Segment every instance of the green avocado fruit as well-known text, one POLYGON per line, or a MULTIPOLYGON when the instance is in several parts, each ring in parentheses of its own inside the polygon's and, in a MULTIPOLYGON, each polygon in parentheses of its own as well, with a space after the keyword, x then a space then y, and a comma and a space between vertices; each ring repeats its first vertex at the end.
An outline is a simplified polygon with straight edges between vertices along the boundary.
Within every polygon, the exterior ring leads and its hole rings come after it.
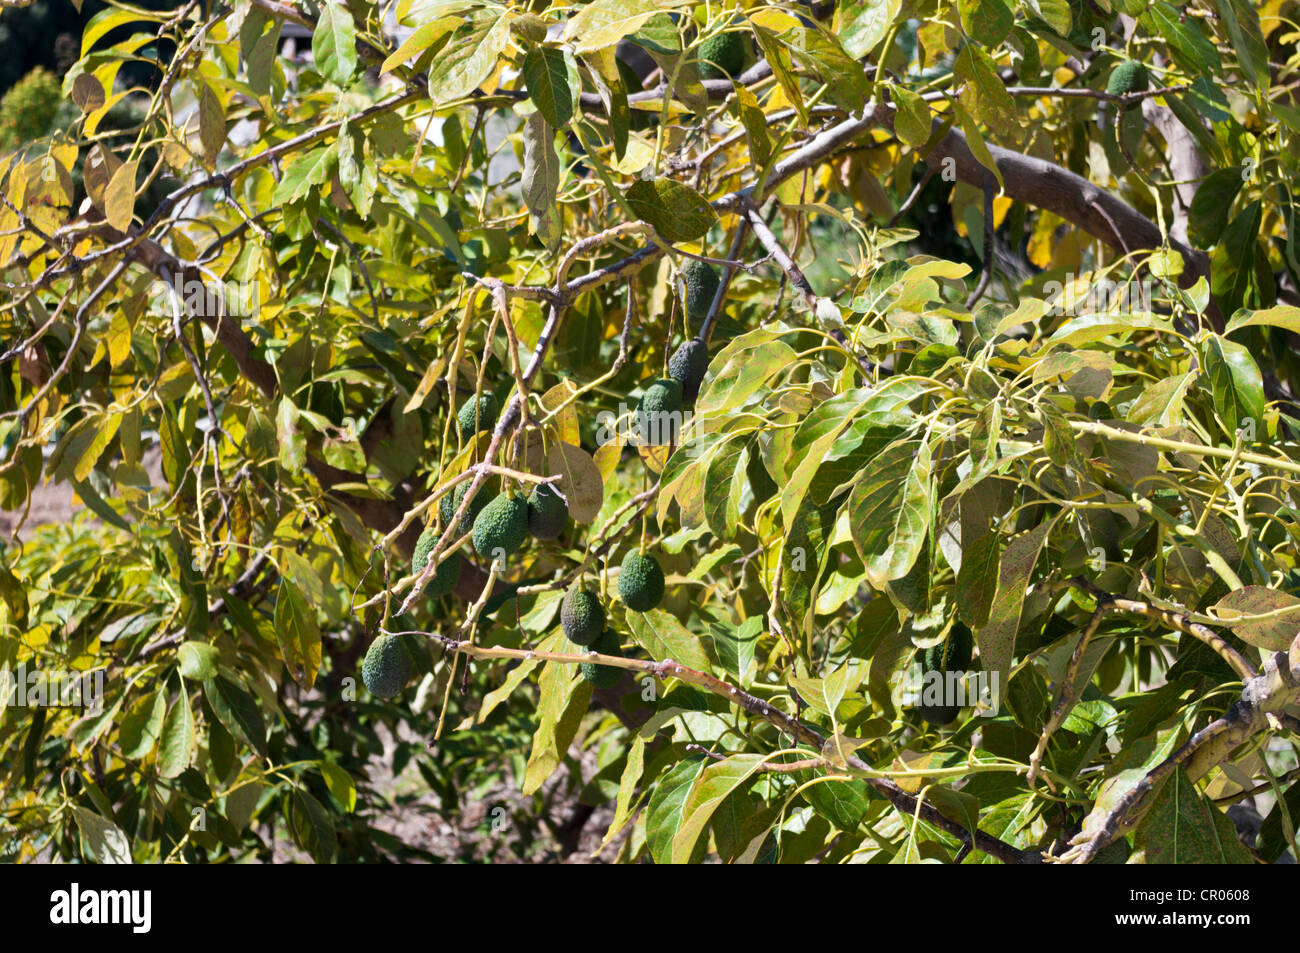
POLYGON ((475 433, 491 430, 496 423, 499 407, 496 397, 489 391, 485 391, 476 399, 472 396, 462 405, 457 415, 462 440, 469 440, 475 433))
MULTIPOLYGON (((471 531, 476 517, 492 498, 495 485, 494 479, 488 479, 475 495, 466 512, 457 525, 455 536, 460 537, 471 531)), ((439 501, 440 514, 444 525, 449 525, 455 513, 459 508, 473 481, 467 480, 457 485, 452 494, 445 494, 439 501)))
POLYGON ((657 561, 652 557, 633 550, 622 561, 618 578, 618 586, 620 597, 628 608, 640 612, 647 612, 658 606, 663 598, 665 590, 665 576, 657 561))
POLYGON ((704 321, 719 285, 718 273, 710 263, 691 258, 682 268, 682 276, 686 290, 687 314, 690 325, 693 331, 704 321))
POLYGON ((501 550, 508 556, 518 551, 526 540, 528 529, 528 506, 525 496, 503 492, 489 502, 478 514, 474 522, 472 540, 476 552, 483 558, 492 559, 497 556, 497 550, 501 550))
POLYGON ((535 538, 547 540, 556 538, 566 527, 569 515, 567 504, 551 484, 538 484, 528 498, 528 530, 535 538))
MULTIPOLYGON (((973 658, 974 640, 970 628, 959 622, 955 622, 946 640, 929 647, 921 653, 923 674, 937 672, 945 675, 950 672, 964 672, 970 667, 973 658)), ((922 718, 934 725, 947 725, 957 718, 961 708, 955 705, 923 705, 917 707, 922 718)))
POLYGON ((1149 74, 1144 64, 1134 60, 1126 60, 1117 65, 1110 73, 1107 83, 1107 93, 1118 96, 1136 92, 1146 91, 1149 87, 1149 74))
POLYGON ((670 358, 668 366, 669 376, 681 385, 683 402, 692 404, 698 395, 700 385, 707 371, 709 364, 709 356, 707 344, 700 339, 693 339, 682 344, 670 358))
POLYGON ((681 383, 673 378, 662 378, 655 381, 646 388, 638 406, 638 413, 672 413, 682 410, 683 388, 681 383))
POLYGON ((566 593, 562 601, 560 612, 561 625, 568 639, 577 645, 585 647, 594 645, 604 628, 606 613, 597 594, 586 588, 576 585, 566 593))
MULTIPOLYGON (((433 576, 425 586, 424 593, 430 598, 437 598, 451 593, 460 577, 462 558, 458 552, 444 555, 433 576)), ((433 526, 429 526, 421 533, 416 545, 412 560, 411 573, 417 575, 423 571, 428 563, 430 554, 439 541, 439 535, 433 526)))
MULTIPOLYGON (((584 662, 580 664, 580 675, 597 689, 606 689, 615 687, 622 678, 623 670, 621 669, 592 662, 584 662)), ((604 630, 590 647, 592 651, 611 656, 623 657, 619 637, 610 630, 604 630)))
POLYGON ((710 37, 700 44, 699 55, 701 63, 701 76, 705 79, 733 78, 743 73, 746 56, 745 37, 741 32, 729 31, 710 37))
POLYGON ((378 698, 387 699, 397 696, 404 689, 411 674, 412 660, 401 638, 395 635, 382 635, 371 644, 362 662, 362 679, 369 692, 378 698))

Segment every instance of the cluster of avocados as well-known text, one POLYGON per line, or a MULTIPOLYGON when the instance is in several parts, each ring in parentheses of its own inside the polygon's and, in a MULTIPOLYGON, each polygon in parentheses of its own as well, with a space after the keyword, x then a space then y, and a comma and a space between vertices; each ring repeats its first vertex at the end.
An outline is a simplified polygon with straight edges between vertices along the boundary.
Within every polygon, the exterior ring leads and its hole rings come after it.
MULTIPOLYGON (((442 530, 430 523, 418 538, 412 557, 411 574, 416 576, 426 569, 431 554, 445 532, 457 539, 470 532, 472 545, 479 556, 490 559, 518 552, 529 536, 547 541, 561 535, 569 520, 568 505, 551 484, 539 484, 526 496, 512 488, 494 494, 498 481, 491 477, 476 493, 460 520, 451 525, 473 481, 465 480, 439 501, 442 530)), ((412 674, 412 660, 408 649, 399 637, 384 634, 371 644, 362 663, 362 678, 368 690, 378 698, 392 698, 401 692, 412 674)), ((500 405, 489 391, 467 400, 456 414, 463 440, 494 427, 500 405)), ((423 590, 428 597, 436 599, 451 593, 459 580, 465 559, 459 552, 446 553, 423 590)))
MULTIPOLYGON (((683 407, 694 403, 709 365, 710 358, 707 344, 699 337, 693 337, 679 346, 668 361, 668 376, 654 381, 644 391, 637 409, 637 422, 642 434, 649 433, 649 421, 655 415, 666 415, 681 411, 683 407)), ((693 330, 702 325, 719 285, 718 275, 709 263, 691 258, 681 271, 686 289, 688 326, 693 330)))
MULTIPOLYGON (((530 537, 542 540, 556 539, 569 522, 568 506, 551 484, 537 484, 527 496, 511 486, 500 491, 495 477, 480 488, 459 520, 451 525, 473 481, 467 479, 439 500, 440 523, 427 526, 417 540, 411 566, 412 575, 422 573, 444 532, 458 538, 470 533, 473 550, 484 559, 516 554, 530 537)), ((707 342, 696 336, 679 346, 668 361, 668 376, 652 382, 642 394, 637 415, 643 421, 653 415, 674 413, 695 400, 710 361, 707 342)), ((578 583, 564 596, 561 606, 561 627, 572 644, 605 655, 622 655, 619 636, 606 627, 606 612, 597 594, 578 583)), ((402 691, 412 674, 412 656, 400 637, 384 634, 372 642, 362 663, 362 678, 368 690, 378 698, 393 698, 402 691)), ((655 558, 634 549, 623 558, 617 582, 619 597, 630 611, 649 612, 663 602, 666 576, 655 558)), ((719 286, 719 276, 711 264, 692 258, 682 269, 686 292, 688 324, 693 328, 702 325, 719 286)), ((497 397, 489 390, 467 398, 456 413, 462 441, 494 428, 501 408, 497 397)), ((701 53, 721 67, 738 73, 744 58, 743 37, 728 32, 703 43, 701 53)), ((462 575, 464 556, 457 552, 445 554, 424 590, 432 599, 451 594, 462 575)), ((581 663, 581 676, 598 688, 613 687, 621 676, 619 669, 593 663, 581 663)))
MULTIPOLYGON (((578 583, 563 598, 560 611, 561 627, 571 643, 585 649, 607 655, 622 656, 619 637, 605 626, 606 614, 598 594, 578 583)), ((597 688, 609 688, 617 684, 620 676, 619 669, 590 662, 585 662, 580 665, 581 676, 597 688)))
MULTIPOLYGON (((561 627, 569 641, 575 646, 602 654, 619 657, 623 656, 619 636, 606 625, 606 611, 597 593, 579 582, 566 593, 561 602, 560 613, 561 627)), ((647 612, 657 607, 664 597, 665 579, 662 569, 654 558, 633 549, 622 561, 618 579, 619 596, 630 611, 647 612)), ((581 676, 597 688, 610 688, 617 684, 621 674, 619 669, 593 662, 585 662, 580 665, 581 676)))

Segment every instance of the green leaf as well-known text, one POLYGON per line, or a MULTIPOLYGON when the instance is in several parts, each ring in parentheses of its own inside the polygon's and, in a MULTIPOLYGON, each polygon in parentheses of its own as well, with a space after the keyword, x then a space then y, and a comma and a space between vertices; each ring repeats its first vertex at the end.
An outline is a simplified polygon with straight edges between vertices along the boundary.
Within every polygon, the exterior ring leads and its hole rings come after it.
POLYGON ((592 685, 580 676, 578 665, 548 661, 544 666, 538 682, 537 725, 523 779, 522 791, 525 796, 535 793, 552 774, 566 754, 589 703, 592 691, 592 685))
POLYGON ((274 612, 274 625, 282 659, 295 681, 307 688, 313 686, 322 658, 321 635, 314 606, 291 579, 285 577, 281 582, 277 595, 274 612))
POLYGON ((1001 555, 1000 538, 996 532, 988 532, 963 548, 960 570, 957 575, 955 604, 959 618, 972 629, 977 629, 987 624, 997 585, 1001 555))
POLYGON ((431 49, 440 49, 445 38, 464 23, 461 17, 448 16, 427 21, 419 25, 394 52, 387 57, 380 69, 381 74, 390 72, 400 65, 413 58, 417 58, 431 49))
POLYGON ((525 121, 522 135, 524 151, 521 185, 522 194, 530 215, 530 223, 532 230, 547 248, 553 251, 558 247, 562 234, 560 215, 556 200, 560 179, 560 163, 554 147, 554 131, 539 110, 525 121))
POLYGON ((800 424, 789 450, 789 456, 793 469, 781 490, 782 518, 792 521, 807 493, 818 506, 827 502, 831 492, 852 479, 863 464, 899 436, 912 420, 905 403, 914 395, 905 388, 891 386, 892 382, 879 388, 857 388, 835 396, 817 405, 800 424))
POLYGON ((897 441, 868 462, 854 488, 848 505, 854 543, 865 567, 867 580, 875 589, 882 589, 887 582, 904 577, 912 567, 925 544, 932 520, 934 507, 930 448, 925 440, 906 439, 897 441))
POLYGON ((1163 37, 1167 42, 1171 57, 1180 68, 1191 76, 1222 76, 1222 62, 1214 43, 1207 37, 1195 18, 1184 18, 1180 10, 1163 0, 1150 5, 1139 17, 1138 21, 1143 30, 1150 35, 1163 37))
POLYGON ((657 0, 595 0, 580 9, 568 21, 565 31, 565 38, 574 44, 574 52, 579 53, 593 52, 612 46, 626 36, 635 32, 661 9, 668 9, 678 4, 657 0))
POLYGON ((1250 585, 1228 594, 1214 605, 1213 612, 1236 635, 1247 643, 1269 651, 1287 651, 1300 628, 1300 598, 1291 594, 1256 585, 1250 585), (1234 618, 1252 615, 1270 615, 1268 619, 1234 622, 1234 618))
POLYGON ((1215 0, 1221 20, 1226 27, 1240 66, 1251 86, 1256 88, 1258 96, 1266 96, 1269 87, 1270 75, 1268 50, 1262 37, 1258 14, 1252 6, 1239 0, 1215 0))
POLYGON ((1000 191, 1005 189, 1002 174, 984 140, 974 116, 959 100, 953 104, 953 111, 957 117, 968 145, 975 159, 994 176, 1000 191))
POLYGON ((428 88, 431 99, 439 105, 468 96, 489 78, 509 41, 512 13, 495 14, 490 20, 481 21, 463 38, 457 37, 436 58, 430 70, 428 88))
POLYGON ((975 633, 984 672, 998 673, 999 684, 1006 684, 1014 651, 1015 639, 1020 623, 1026 589, 1043 544, 1053 523, 1048 521, 1011 540, 1004 551, 999 570, 998 584, 989 613, 988 624, 975 633))
POLYGON ((68 807, 76 821, 91 861, 102 864, 129 864, 133 862, 129 840, 120 828, 112 821, 95 812, 76 804, 69 804, 68 807))
POLYGON ((954 65, 954 73, 965 81, 960 98, 972 115, 991 129, 1000 137, 1013 137, 1018 127, 1018 117, 1015 103, 999 75, 991 57, 974 45, 967 44, 958 55, 954 65))
POLYGON ((836 5, 834 31, 847 53, 854 58, 863 58, 884 38, 902 8, 902 0, 846 0, 836 5))
POLYGON ((203 683, 205 696, 217 717, 227 728, 253 746, 261 756, 266 757, 266 726, 256 699, 250 693, 219 674, 203 683))
POLYGON ((672 243, 687 242, 702 237, 718 219, 712 207, 705 198, 689 186, 667 177, 649 180, 639 180, 626 191, 626 199, 639 218, 651 224, 664 239, 672 243))
POLYGON ((216 667, 220 652, 216 647, 204 642, 186 641, 179 646, 177 655, 179 671, 184 678, 200 681, 210 678, 216 673, 216 667))
POLYGON ((1266 326, 1283 328, 1293 333, 1300 334, 1300 308, 1287 305, 1278 305, 1271 308, 1237 314, 1227 326, 1225 333, 1229 334, 1243 327, 1256 326, 1266 326))
POLYGON ((711 671, 711 663, 698 636, 685 628, 675 616, 661 609, 654 609, 647 613, 627 612, 627 620, 633 636, 652 658, 658 661, 673 660, 685 666, 707 673, 711 671))
POLYGON ((1182 407, 1187 390, 1195 381, 1197 375, 1193 371, 1162 380, 1143 391, 1130 407, 1126 417, 1129 422, 1143 426, 1161 427, 1181 423, 1183 419, 1182 407))
POLYGON ((276 187, 272 202, 277 205, 295 202, 323 186, 330 180, 337 167, 338 145, 336 141, 328 146, 319 147, 300 155, 288 164, 280 181, 276 187))
POLYGON ((1025 0, 1026 7, 1049 27, 1061 37, 1069 37, 1072 20, 1070 6, 1067 0, 1025 0))
POLYGON ((722 669, 743 685, 754 662, 757 642, 765 627, 763 616, 755 615, 748 618, 738 626, 709 622, 715 651, 722 669))
POLYGON ((766 115, 760 106, 754 93, 746 87, 737 84, 732 105, 733 111, 744 127, 749 147, 749 156, 751 164, 756 170, 762 170, 770 160, 772 152, 772 145, 768 130, 766 115))
POLYGON ((824 781, 804 787, 803 795, 814 810, 841 831, 853 831, 858 828, 871 806, 871 790, 864 779, 824 781))
POLYGON ((1272 304, 1272 280, 1265 256, 1258 244, 1263 217, 1263 208, 1261 200, 1255 200, 1229 222, 1214 250, 1211 263, 1212 273, 1211 289, 1225 314, 1231 314, 1240 308, 1261 308, 1272 304))
POLYGON ((685 864, 691 861, 698 841, 714 812, 725 798, 743 785, 765 761, 765 754, 739 754, 707 765, 683 801, 681 823, 672 839, 669 858, 672 863, 685 864))
POLYGON ((351 775, 336 763, 326 760, 320 760, 318 765, 328 790, 344 811, 350 813, 355 810, 357 796, 356 785, 351 775))
POLYGON ((189 767, 195 753, 194 720, 187 693, 182 689, 176 700, 168 710, 163 724, 158 761, 160 775, 165 778, 176 778, 189 767))
POLYGON ((672 863, 674 842, 682 823, 685 804, 705 767, 704 758, 692 757, 675 764, 656 784, 647 807, 645 826, 647 846, 655 863, 665 864, 672 863))
POLYGON ((123 718, 119 731, 119 744, 123 757, 130 759, 143 759, 153 750, 162 733, 164 719, 167 713, 166 692, 161 689, 151 695, 141 696, 123 718))
POLYGON ((1249 864, 1253 862, 1249 853, 1240 841, 1231 822, 1201 795, 1180 766, 1161 786, 1145 816, 1134 830, 1134 846, 1136 851, 1144 852, 1146 864, 1249 864))
POLYGON ((1209 335, 1204 352, 1204 365, 1214 399, 1215 407, 1231 435, 1241 426, 1254 426, 1257 433, 1262 433, 1263 416, 1265 404, 1262 375, 1248 348, 1217 335, 1209 335), (1251 425, 1246 424, 1247 420, 1253 421, 1251 425))
POLYGON ((742 405, 773 376, 789 367, 796 354, 786 342, 774 338, 773 334, 765 329, 757 330, 734 340, 715 357, 711 365, 712 378, 697 400, 696 412, 701 418, 720 417, 742 405))
POLYGON ((626 762, 620 778, 613 817, 601 844, 602 848, 612 841, 617 835, 629 818, 632 799, 644 770, 644 760, 646 741, 640 734, 633 739, 628 751, 626 762))
MULTIPOLYGON (((990 48, 995 47, 1005 39, 1013 25, 1013 16, 1010 9, 1000 0, 959 0, 958 5, 961 24, 966 33, 977 42, 990 48)), ((1066 11, 1067 33, 1068 31, 1068 7, 1066 11)))
POLYGON ((201 83, 198 106, 199 120, 199 141, 203 154, 210 166, 214 163, 225 142, 227 134, 225 112, 220 100, 214 90, 206 83, 201 83))
POLYGON ((1190 206, 1188 218, 1188 236, 1196 246, 1206 248, 1214 246, 1226 228, 1233 204, 1244 183, 1240 168, 1235 166, 1214 171, 1201 181, 1190 206))
POLYGON ((568 72, 562 50, 545 47, 537 47, 526 54, 521 70, 529 96, 549 125, 555 129, 561 128, 567 124, 573 113, 572 94, 568 80, 568 72))
POLYGON ((928 107, 921 96, 901 85, 893 85, 890 90, 896 109, 894 120, 894 128, 900 139, 914 148, 919 148, 925 145, 931 134, 931 115, 928 107))
POLYGON ((312 37, 313 61, 324 76, 340 86, 347 86, 357 68, 356 31, 352 16, 346 5, 339 0, 325 0, 312 37))
POLYGON ((308 853, 318 863, 330 863, 334 858, 338 849, 337 834, 332 820, 322 804, 305 790, 295 789, 290 796, 289 815, 289 824, 296 844, 308 853))
POLYGON ((276 420, 280 464, 290 473, 300 473, 306 463, 306 437, 299 426, 299 410, 288 397, 281 397, 276 420))

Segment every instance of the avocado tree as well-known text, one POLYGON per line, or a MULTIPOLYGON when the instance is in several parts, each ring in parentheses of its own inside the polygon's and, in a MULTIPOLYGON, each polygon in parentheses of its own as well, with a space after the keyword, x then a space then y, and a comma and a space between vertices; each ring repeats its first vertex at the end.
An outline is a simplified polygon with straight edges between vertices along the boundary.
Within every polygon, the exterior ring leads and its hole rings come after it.
POLYGON ((553 859, 573 853, 658 862, 1273 862, 1296 853, 1300 714, 1299 279, 1296 215, 1299 56, 1293 3, 1003 0, 850 0, 824 5, 638 0, 575 2, 189 0, 164 13, 115 2, 89 22, 61 93, 79 116, 66 131, 13 143, 0 162, 0 504, 17 527, 0 548, 0 847, 5 857, 206 862, 248 859, 553 859), (448 850, 387 820, 412 805, 451 827, 486 826, 482 844, 448 850), (79 504, 68 519, 34 525, 22 515, 50 487, 71 487, 79 504), (100 120, 125 100, 139 121, 107 132, 100 120))

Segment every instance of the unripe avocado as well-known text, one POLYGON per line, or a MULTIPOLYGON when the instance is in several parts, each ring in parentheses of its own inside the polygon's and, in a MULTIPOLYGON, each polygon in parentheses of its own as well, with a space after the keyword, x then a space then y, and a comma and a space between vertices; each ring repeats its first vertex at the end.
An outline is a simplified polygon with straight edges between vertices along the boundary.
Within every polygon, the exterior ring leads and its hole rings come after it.
POLYGON ((1123 95, 1135 92, 1141 92, 1149 89, 1149 74, 1144 64, 1134 60, 1126 60, 1115 67, 1110 74, 1107 84, 1107 92, 1112 95, 1123 95))
POLYGON ((362 666, 362 679, 370 693, 376 697, 386 699, 394 697, 403 690, 411 675, 412 661, 399 635, 382 635, 371 644, 364 658, 362 666))
POLYGON ((499 410, 497 399, 490 391, 484 391, 476 400, 472 395, 461 407, 457 416, 462 441, 470 439, 475 433, 492 429, 496 421, 499 410))
MULTIPOLYGON (((451 592, 454 588, 460 576, 462 557, 456 552, 444 556, 425 587, 424 592, 429 598, 438 598, 451 592)), ((439 540, 439 535, 433 526, 429 526, 422 533, 417 542, 413 556, 411 570, 413 575, 421 573, 428 564, 430 554, 439 540)))
POLYGON ((732 31, 710 37, 701 44, 699 52, 701 63, 701 76, 706 79, 733 78, 743 72, 746 54, 744 34, 732 31))
MULTIPOLYGON (((465 514, 456 526, 455 535, 459 537, 470 531, 478 514, 492 498, 495 480, 489 479, 476 493, 465 514)), ((457 485, 453 493, 444 495, 439 502, 440 512, 444 526, 449 525, 452 518, 464 499, 473 480, 469 480, 457 485)))
POLYGON ((682 406, 683 388, 680 382, 672 378, 662 378, 655 381, 646 388, 638 406, 638 413, 670 413, 680 411, 682 406))
POLYGON ((669 376, 681 384, 684 403, 693 403, 697 397, 700 385, 707 371, 709 363, 708 347, 703 340, 694 339, 683 343, 674 353, 668 363, 669 376))
POLYGON ((945 672, 964 671, 969 669, 973 660, 974 640, 971 630, 965 625, 960 622, 955 622, 950 630, 943 662, 945 672))
POLYGON ((597 594, 581 586, 576 586, 567 592, 562 601, 560 613, 561 625, 566 635, 571 642, 584 647, 593 645, 601 635, 605 622, 606 614, 597 594))
POLYGON ((618 578, 618 586, 620 597, 626 606, 634 611, 647 612, 659 605, 663 598, 665 589, 665 579, 662 569, 654 558, 634 550, 623 559, 618 578))
POLYGON ((528 498, 528 530, 537 539, 552 539, 559 535, 567 524, 568 514, 567 504, 551 484, 538 484, 528 498))
MULTIPOLYGON (((598 689, 607 689, 616 686, 622 678, 622 669, 591 662, 582 662, 580 666, 581 676, 598 689)), ((591 646, 591 650, 601 654, 619 657, 623 656, 619 637, 610 630, 604 630, 591 646)))
POLYGON ((682 267, 682 276, 686 290, 687 312, 690 326, 693 330, 706 318, 719 284, 719 276, 711 264, 695 259, 691 259, 682 267))
MULTIPOLYGON (((955 622, 945 641, 929 647, 922 652, 922 673, 938 672, 942 674, 965 671, 970 665, 973 657, 974 639, 970 629, 960 622, 955 622)), ((960 710, 957 705, 918 705, 920 716, 932 724, 945 725, 957 718, 960 710)))
POLYGON ((472 539, 475 550, 481 557, 491 559, 496 557, 498 548, 508 556, 519 550, 527 537, 528 525, 528 505, 524 496, 503 492, 489 502, 475 518, 472 539))

